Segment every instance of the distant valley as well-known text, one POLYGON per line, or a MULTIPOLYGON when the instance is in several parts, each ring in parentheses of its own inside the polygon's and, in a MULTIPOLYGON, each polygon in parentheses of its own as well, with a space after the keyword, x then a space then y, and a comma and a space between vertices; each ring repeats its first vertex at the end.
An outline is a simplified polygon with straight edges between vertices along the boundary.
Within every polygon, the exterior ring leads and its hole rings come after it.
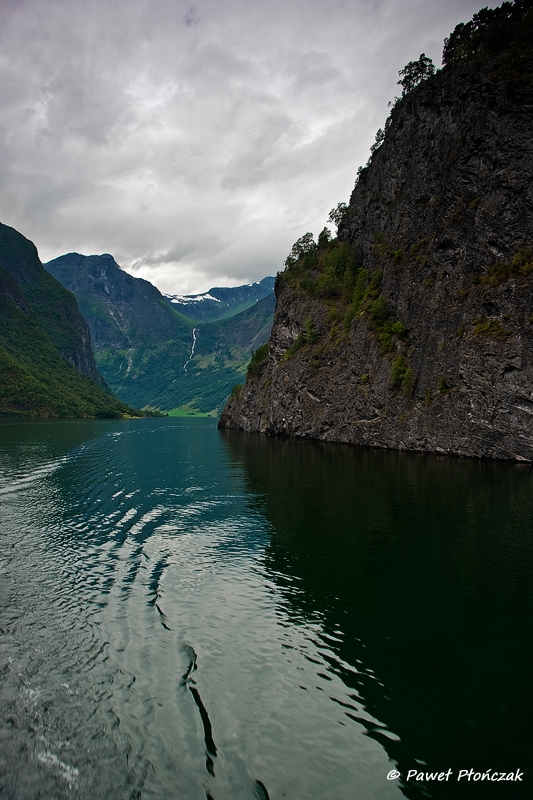
POLYGON ((275 304, 273 276, 259 282, 234 288, 216 287, 201 295, 165 296, 149 282, 125 273, 110 254, 86 256, 71 252, 45 264, 45 268, 65 287, 75 295, 81 312, 89 326, 97 368, 109 386, 122 400, 135 406, 185 413, 218 413, 235 384, 243 382, 252 352, 269 338, 275 304))

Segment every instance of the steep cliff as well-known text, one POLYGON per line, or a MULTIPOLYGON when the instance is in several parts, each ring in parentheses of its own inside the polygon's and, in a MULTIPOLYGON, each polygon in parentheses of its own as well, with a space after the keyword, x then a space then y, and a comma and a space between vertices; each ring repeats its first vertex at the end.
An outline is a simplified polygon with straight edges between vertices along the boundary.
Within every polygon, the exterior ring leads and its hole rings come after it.
POLYGON ((71 292, 65 290, 42 266, 35 244, 14 229, 0 222, 0 261, 8 274, 15 282, 28 302, 40 325, 53 344, 64 357, 83 374, 105 388, 105 383, 97 370, 91 345, 89 328, 80 312, 75 298, 71 292))
POLYGON ((366 169, 361 170, 348 206, 340 216, 338 238, 332 241, 324 231, 316 243, 303 236, 276 282, 277 306, 268 354, 251 372, 244 388, 235 391, 220 420, 219 426, 374 446, 533 461, 533 31, 532 3, 515 1, 493 11, 481 11, 468 26, 458 26, 445 45, 445 67, 416 86, 397 102, 366 169))
POLYGON ((89 330, 79 311, 75 298, 44 270, 39 260, 35 245, 9 226, 0 225, 0 415, 44 417, 121 417, 135 412, 108 392, 96 369, 90 345, 89 330))

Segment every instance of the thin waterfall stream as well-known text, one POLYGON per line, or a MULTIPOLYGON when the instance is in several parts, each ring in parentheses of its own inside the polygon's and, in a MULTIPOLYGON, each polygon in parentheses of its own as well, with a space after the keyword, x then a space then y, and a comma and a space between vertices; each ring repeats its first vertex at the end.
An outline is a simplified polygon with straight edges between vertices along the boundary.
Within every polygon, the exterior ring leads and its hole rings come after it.
POLYGON ((192 332, 192 341, 191 352, 189 358, 185 364, 184 364, 183 368, 187 373, 187 367, 188 365, 192 360, 194 356, 195 344, 196 344, 197 334, 198 329, 193 327, 192 332))

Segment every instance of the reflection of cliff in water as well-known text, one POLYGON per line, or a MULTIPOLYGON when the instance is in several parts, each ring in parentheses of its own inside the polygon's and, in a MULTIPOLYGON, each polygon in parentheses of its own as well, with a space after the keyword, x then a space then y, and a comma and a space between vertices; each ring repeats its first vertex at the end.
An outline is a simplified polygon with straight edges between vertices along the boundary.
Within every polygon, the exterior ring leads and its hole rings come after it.
MULTIPOLYGON (((496 463, 458 460, 271 438, 229 431, 223 434, 233 461, 244 466, 248 489, 257 496, 255 502, 274 527, 264 564, 270 578, 278 585, 296 621, 322 618, 340 662, 329 667, 360 695, 367 711, 400 738, 396 742, 370 724, 366 727, 405 773, 418 765, 430 771, 463 768, 515 770, 529 764, 531 703, 529 676, 532 651, 531 620, 532 586, 533 474, 530 469, 496 463), (342 670, 342 661, 356 670, 342 670)), ((430 784, 434 797, 486 794, 485 784, 430 784)), ((417 788, 403 787, 407 797, 420 797, 417 788)), ((513 796, 520 796, 521 787, 513 784, 513 796)))

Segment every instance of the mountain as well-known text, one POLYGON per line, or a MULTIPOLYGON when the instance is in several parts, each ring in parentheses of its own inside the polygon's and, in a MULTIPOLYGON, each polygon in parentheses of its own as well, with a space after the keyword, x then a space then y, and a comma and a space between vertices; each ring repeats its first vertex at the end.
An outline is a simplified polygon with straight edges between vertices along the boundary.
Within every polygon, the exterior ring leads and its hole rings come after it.
POLYGON ((179 397, 179 406, 190 406, 204 412, 214 409, 219 410, 225 403, 234 385, 244 381, 248 364, 253 352, 268 340, 272 325, 275 303, 275 296, 273 291, 253 306, 230 318, 195 326, 195 346, 191 361, 183 366, 177 379, 174 397, 179 397))
POLYGON ((71 417, 90 416, 121 416, 134 411, 108 393, 105 383, 97 371, 90 344, 90 335, 88 327, 80 313, 74 296, 43 269, 35 245, 14 229, 0 223, 0 415, 71 417))
POLYGON ((184 408, 214 414, 222 407, 233 385, 243 378, 252 350, 268 338, 273 315, 273 278, 266 278, 257 284, 229 289, 214 288, 207 295, 192 295, 180 300, 163 296, 155 286, 123 271, 110 254, 88 256, 70 253, 47 263, 45 268, 76 296, 82 313, 89 325, 96 362, 107 383, 126 401, 140 407, 153 407, 169 410, 184 408), (182 309, 191 310, 191 316, 183 316, 182 309))
POLYGON ((260 281, 250 284, 232 288, 224 287, 214 287, 204 294, 188 295, 165 295, 176 310, 195 322, 204 322, 231 317, 252 306, 258 301, 271 294, 274 288, 274 277, 266 277, 260 281))
MULTIPOLYGON (((380 447, 528 461, 533 460, 533 314, 533 7, 530 0, 479 11, 470 23, 459 25, 445 42, 443 70, 413 83, 394 106, 384 132, 379 132, 368 165, 360 170, 348 207, 338 207, 339 230, 333 241, 324 230, 316 243, 309 234, 299 239, 276 281, 277 306, 269 347, 255 364, 243 389, 237 389, 221 416, 219 426, 380 447)), ((405 67, 414 76, 423 59, 405 67)))
POLYGON ((76 296, 81 312, 90 327, 92 344, 98 368, 113 391, 130 403, 137 406, 161 406, 161 395, 175 378, 176 366, 184 364, 190 352, 191 322, 172 309, 160 292, 149 282, 129 275, 120 268, 111 255, 85 256, 75 253, 70 253, 45 264, 45 268, 76 296))

